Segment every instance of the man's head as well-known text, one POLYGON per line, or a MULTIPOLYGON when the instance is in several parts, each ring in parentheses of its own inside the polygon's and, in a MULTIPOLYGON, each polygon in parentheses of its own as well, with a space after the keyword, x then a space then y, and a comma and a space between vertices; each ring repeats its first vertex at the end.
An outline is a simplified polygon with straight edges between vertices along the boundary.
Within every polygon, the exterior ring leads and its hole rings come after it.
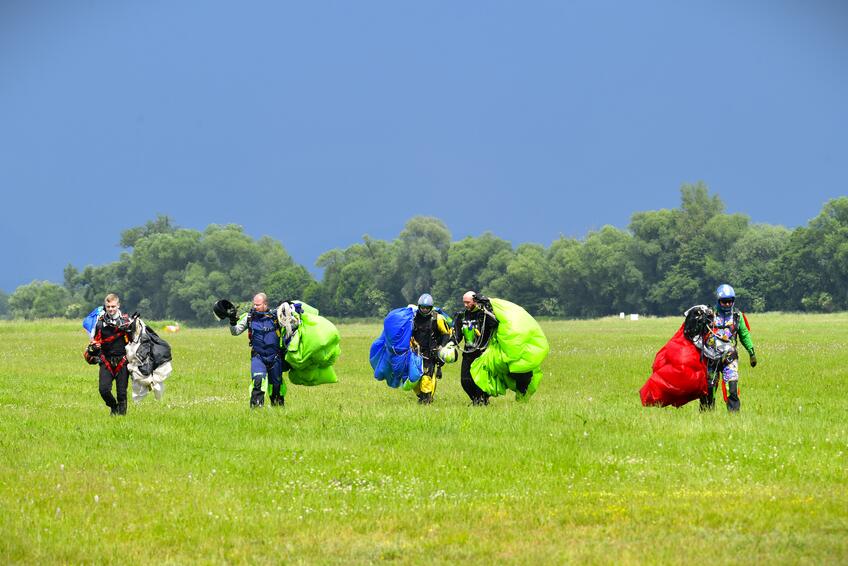
POLYGON ((267 295, 264 293, 259 293, 254 296, 253 301, 253 307, 255 311, 262 312, 267 311, 267 295))
POLYGON ((717 305, 719 310, 723 312, 729 312, 733 307, 735 300, 735 291, 729 284, 722 284, 716 289, 717 305))
POLYGON ((472 311, 477 306, 476 299, 476 293, 473 291, 467 291, 463 296, 463 303, 467 311, 472 311))
POLYGON ((104 302, 104 308, 109 317, 113 319, 118 312, 120 307, 120 303, 118 295, 113 293, 110 293, 105 297, 104 302))
POLYGON ((431 313, 434 305, 434 303, 431 295, 425 293, 420 296, 417 303, 419 311, 422 315, 427 315, 431 313))

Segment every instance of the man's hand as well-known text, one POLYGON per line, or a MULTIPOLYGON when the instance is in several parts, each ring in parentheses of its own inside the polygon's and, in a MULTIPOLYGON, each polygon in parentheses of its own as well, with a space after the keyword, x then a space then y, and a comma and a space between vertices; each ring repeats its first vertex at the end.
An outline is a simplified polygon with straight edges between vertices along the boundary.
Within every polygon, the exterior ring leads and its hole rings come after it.
POLYGON ((236 326, 236 325, 238 321, 237 317, 235 313, 231 313, 233 314, 229 314, 229 319, 230 326, 236 326))
POLYGON ((752 368, 757 366, 757 358, 755 354, 751 354, 749 358, 750 365, 752 368))

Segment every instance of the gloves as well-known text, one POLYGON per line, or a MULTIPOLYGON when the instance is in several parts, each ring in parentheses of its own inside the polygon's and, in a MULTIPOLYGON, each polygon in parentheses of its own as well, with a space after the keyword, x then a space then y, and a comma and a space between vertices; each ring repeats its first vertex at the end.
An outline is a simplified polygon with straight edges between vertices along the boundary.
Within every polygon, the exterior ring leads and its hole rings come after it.
POLYGON ((756 367, 757 363, 757 358, 755 354, 751 354, 749 358, 749 362, 751 367, 756 367))
POLYGON ((232 306, 227 312, 228 319, 231 327, 236 325, 238 320, 236 307, 232 306))
POLYGON ((95 343, 90 343, 86 348, 84 352, 84 358, 88 364, 93 365, 97 364, 99 361, 99 357, 101 349, 99 345, 95 343))
POLYGON ((238 320, 235 314, 230 314, 228 319, 230 324, 230 326, 234 326, 237 324, 238 320))

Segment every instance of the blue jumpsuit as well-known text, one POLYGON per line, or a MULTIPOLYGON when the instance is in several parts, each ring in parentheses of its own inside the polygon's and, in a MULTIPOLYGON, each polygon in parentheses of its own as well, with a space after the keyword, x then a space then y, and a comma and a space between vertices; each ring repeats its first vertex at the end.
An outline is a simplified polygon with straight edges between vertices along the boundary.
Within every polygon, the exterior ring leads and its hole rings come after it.
POLYGON ((288 369, 288 364, 284 361, 286 350, 282 343, 280 326, 273 311, 258 311, 251 309, 247 314, 242 316, 235 326, 231 326, 231 334, 238 335, 248 329, 251 351, 251 375, 252 385, 250 403, 251 407, 264 406, 264 397, 269 381, 271 385, 271 405, 283 405, 286 389, 281 374, 288 369))

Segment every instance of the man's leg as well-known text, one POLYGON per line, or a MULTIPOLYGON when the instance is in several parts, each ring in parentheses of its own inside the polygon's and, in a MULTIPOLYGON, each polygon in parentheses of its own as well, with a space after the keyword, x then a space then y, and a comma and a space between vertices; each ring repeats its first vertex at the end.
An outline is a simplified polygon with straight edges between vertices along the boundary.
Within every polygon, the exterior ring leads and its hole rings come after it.
POLYGON ((282 358, 277 357, 271 366, 267 366, 271 392, 270 398, 272 406, 284 406, 284 394, 282 393, 283 379, 282 381, 283 363, 282 358))
POLYGON ((738 412, 741 407, 741 402, 738 395, 738 359, 734 359, 732 362, 728 363, 723 372, 723 379, 725 380, 727 391, 727 396, 726 403, 728 411, 733 412, 738 412))
POLYGON ((510 377, 515 380, 517 392, 523 395, 526 394, 528 387, 532 380, 533 375, 532 371, 528 372, 510 372, 510 377))
POLYGON ((125 363, 124 365, 115 377, 117 398, 117 410, 119 415, 126 415, 127 411, 127 399, 128 401, 127 393, 129 377, 128 370, 125 363))
POLYGON ((707 380, 708 390, 708 394, 699 398, 699 410, 702 412, 714 410, 715 396, 715 391, 717 383, 717 379, 720 379, 717 369, 710 363, 708 366, 707 380))
POLYGON ((419 383, 419 404, 432 404, 436 382, 433 376, 435 367, 435 363, 431 360, 424 360, 424 372, 419 383))
POLYGON ((252 385, 250 403, 251 408, 262 407, 264 404, 265 392, 267 388, 267 373, 265 365, 259 356, 253 356, 251 359, 251 373, 252 385))
POLYGON ((473 405, 487 405, 488 401, 489 395, 482 391, 474 381, 471 375, 470 368, 474 360, 481 355, 481 351, 470 354, 463 354, 461 370, 461 384, 464 390, 471 400, 473 405))
POLYGON ((101 363, 99 367, 99 392, 106 405, 110 408, 113 415, 117 413, 117 402, 111 391, 112 386, 113 376, 105 366, 101 363))

